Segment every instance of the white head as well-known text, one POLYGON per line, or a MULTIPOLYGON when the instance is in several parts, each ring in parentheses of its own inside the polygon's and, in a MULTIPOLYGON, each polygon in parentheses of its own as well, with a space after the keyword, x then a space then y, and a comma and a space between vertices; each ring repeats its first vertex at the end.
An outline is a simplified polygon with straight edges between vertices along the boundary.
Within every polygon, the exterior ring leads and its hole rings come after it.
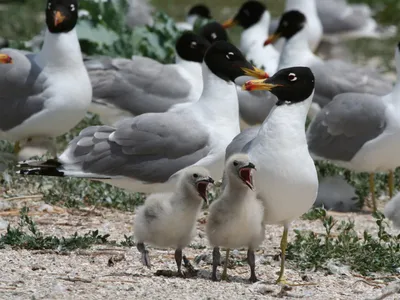
POLYGON ((210 176, 209 171, 203 167, 197 166, 191 166, 186 168, 180 172, 179 187, 186 193, 188 193, 189 198, 195 200, 195 201, 203 199, 208 204, 207 193, 207 189, 209 185, 214 183, 214 180, 210 176))
POLYGON ((225 172, 229 179, 229 183, 239 186, 246 186, 253 190, 254 189, 253 180, 253 176, 252 172, 256 169, 254 164, 250 160, 247 154, 235 154, 230 157, 227 161, 225 167, 225 172))

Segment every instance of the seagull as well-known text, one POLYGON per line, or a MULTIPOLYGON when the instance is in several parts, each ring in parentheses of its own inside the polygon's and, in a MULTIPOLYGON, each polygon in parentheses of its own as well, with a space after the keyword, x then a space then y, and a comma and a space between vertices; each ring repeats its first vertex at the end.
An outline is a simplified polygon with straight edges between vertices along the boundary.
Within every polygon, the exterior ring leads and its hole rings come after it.
POLYGON ((192 6, 188 12, 186 18, 186 22, 180 22, 176 23, 177 28, 184 31, 187 30, 193 30, 193 27, 198 19, 201 18, 210 20, 212 18, 210 10, 206 5, 202 4, 197 4, 193 6, 192 6))
POLYGON ((391 93, 384 96, 378 96, 369 94, 351 93, 346 93, 338 95, 326 106, 322 109, 311 123, 307 132, 307 138, 310 151, 315 159, 323 159, 328 160, 342 167, 358 172, 370 172, 370 190, 373 201, 374 210, 376 210, 374 187, 374 177, 373 173, 389 171, 389 196, 393 197, 393 170, 400 165, 400 115, 400 43, 396 47, 395 56, 397 75, 397 81, 391 93))
POLYGON ((200 28, 198 34, 208 40, 211 44, 217 41, 225 41, 229 42, 228 34, 227 33, 225 29, 220 23, 214 21, 206 24, 200 28))
MULTIPOLYGON (((48 0, 45 11, 47 28, 43 47, 39 53, 34 54, 9 48, 1 49, 1 53, 9 55, 13 59, 13 64, 4 64, 0 66, 0 138, 15 142, 15 152, 17 153, 21 150, 19 142, 37 138, 54 138, 67 132, 76 125, 84 117, 92 99, 92 90, 88 75, 83 63, 81 51, 75 28, 78 18, 78 0, 48 0)), ((54 157, 56 153, 55 144, 52 150, 54 157)))
MULTIPOLYGON (((321 0, 286 0, 284 12, 287 12, 293 10, 297 10, 303 13, 306 17, 308 21, 305 30, 305 35, 309 45, 309 47, 313 52, 317 50, 323 36, 323 26, 317 10, 318 4, 321 0)), ((279 24, 279 20, 274 20, 271 22, 271 26, 269 26, 269 31, 271 32, 275 31, 279 24)), ((278 50, 282 51, 283 44, 280 40, 275 45, 278 50)), ((333 1, 329 0, 327 1, 333 1)))
MULTIPOLYGON (((149 113, 121 121, 115 126, 94 126, 84 129, 70 144, 58 160, 51 160, 46 162, 30 161, 20 164, 20 174, 33 175, 66 176, 83 177, 96 180, 101 180, 110 184, 133 191, 146 193, 173 191, 177 173, 184 168, 194 164, 208 168, 213 178, 221 178, 224 166, 224 154, 226 147, 239 132, 239 117, 236 84, 242 84, 250 77, 266 78, 266 73, 250 64, 236 47, 227 42, 220 41, 213 44, 207 51, 202 64, 204 87, 203 92, 199 100, 189 105, 162 113, 149 113)), ((156 79, 161 81, 167 79, 161 76, 156 79)))
POLYGON ((131 60, 123 58, 100 57, 88 58, 85 64, 91 80, 93 89, 93 101, 90 107, 90 111, 99 115, 102 123, 108 125, 112 125, 123 119, 151 112, 165 112, 173 105, 179 103, 193 102, 199 100, 203 88, 202 81, 202 72, 201 65, 206 51, 210 45, 208 41, 192 32, 188 31, 183 33, 176 42, 176 64, 162 64, 149 58, 134 55, 131 60))
POLYGON ((272 44, 263 48, 263 41, 268 35, 269 22, 271 18, 270 14, 265 5, 258 1, 246 1, 241 7, 234 17, 224 22, 223 25, 226 29, 237 24, 241 26, 244 30, 241 35, 240 48, 243 53, 245 53, 247 59, 257 66, 265 70, 268 74, 272 75, 277 71, 279 60, 279 53, 272 44))
POLYGON ((379 26, 372 16, 371 8, 364 4, 352 5, 348 4, 346 0, 317 0, 317 6, 318 14, 323 26, 324 35, 323 39, 332 42, 336 42, 340 40, 362 38, 375 38, 380 39, 392 36, 395 32, 394 25, 386 28, 379 26))
POLYGON ((192 166, 183 170, 179 176, 176 188, 173 193, 161 194, 153 194, 147 198, 143 206, 138 208, 134 221, 134 234, 137 248, 141 255, 141 260, 143 264, 149 268, 151 267, 150 259, 144 243, 149 243, 154 246, 167 248, 172 247, 175 249, 175 259, 178 271, 178 275, 184 277, 184 274, 181 269, 182 259, 182 249, 186 247, 195 236, 196 226, 196 221, 202 207, 203 199, 208 205, 207 192, 207 187, 214 182, 207 169, 197 166, 192 166))
POLYGON ((295 10, 286 12, 282 17, 278 27, 274 34, 269 37, 265 44, 269 45, 281 37, 285 37, 286 41, 280 57, 279 69, 297 66, 306 66, 310 68, 315 75, 316 80, 315 85, 314 107, 318 110, 330 102, 336 95, 347 92, 369 93, 379 95, 384 95, 390 92, 392 85, 388 82, 378 73, 369 69, 356 66, 340 60, 330 60, 324 61, 312 53, 308 45, 306 38, 306 18, 304 14, 295 10))
POLYGON ((314 89, 314 75, 308 67, 293 67, 280 70, 273 76, 265 80, 250 81, 244 86, 248 91, 259 90, 268 90, 277 97, 278 101, 260 128, 251 128, 242 132, 236 136, 226 150, 226 159, 237 153, 247 153, 250 159, 258 168, 254 175, 254 185, 257 192, 257 197, 263 201, 264 207, 264 223, 269 224, 276 224, 283 225, 284 229, 281 244, 282 257, 280 273, 277 282, 284 283, 285 254, 287 245, 287 237, 290 223, 304 213, 308 211, 316 199, 318 188, 318 178, 316 168, 308 150, 305 132, 305 124, 308 111, 312 101, 314 89))
POLYGON ((257 249, 265 237, 264 233, 265 227, 263 223, 264 211, 263 203, 257 199, 253 184, 253 173, 255 166, 246 154, 235 154, 228 159, 225 168, 224 176, 227 182, 221 196, 210 205, 206 226, 206 231, 207 237, 211 245, 214 246, 213 253, 213 263, 212 280, 217 281, 216 273, 218 264, 220 263, 220 254, 219 247, 227 247, 223 273, 220 279, 227 280, 227 268, 229 256, 229 248, 237 248, 248 247, 247 258, 251 273, 250 282, 256 282, 257 278, 255 272, 255 257, 254 250, 257 249))

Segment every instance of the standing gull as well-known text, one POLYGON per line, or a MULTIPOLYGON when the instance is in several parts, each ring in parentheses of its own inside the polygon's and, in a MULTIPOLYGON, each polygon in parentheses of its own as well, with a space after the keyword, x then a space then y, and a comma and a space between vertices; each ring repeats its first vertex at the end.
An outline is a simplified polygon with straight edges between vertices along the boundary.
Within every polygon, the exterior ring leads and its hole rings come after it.
POLYGON ((89 58, 85 63, 93 86, 93 101, 90 107, 91 111, 99 115, 103 124, 112 125, 122 119, 151 112, 166 112, 173 104, 197 101, 200 97, 203 88, 201 64, 205 53, 209 46, 208 41, 192 32, 184 32, 176 42, 176 64, 162 64, 149 58, 137 56, 132 57, 132 59, 104 57, 98 58, 89 58))
POLYGON ((144 243, 149 243, 154 246, 166 248, 172 246, 175 250, 175 259, 178 271, 178 275, 183 276, 181 269, 182 258, 182 249, 186 247, 194 237, 196 228, 196 221, 203 204, 203 199, 207 204, 207 188, 209 184, 214 182, 207 170, 201 167, 192 166, 183 170, 179 177, 176 189, 172 194, 153 194, 147 198, 145 204, 138 209, 134 221, 134 234, 137 248, 141 254, 142 258, 142 263, 149 268, 151 267, 149 256, 144 243))
POLYGON ((318 187, 318 178, 314 163, 308 151, 305 130, 305 124, 308 111, 312 101, 314 86, 314 75, 308 67, 294 67, 278 71, 275 75, 265 81, 259 80, 246 83, 246 90, 269 90, 279 99, 259 130, 252 128, 239 134, 226 149, 226 159, 238 152, 248 153, 251 161, 257 166, 257 172, 253 175, 258 197, 263 200, 265 209, 264 214, 264 222, 268 224, 276 224, 283 225, 284 229, 281 243, 282 257, 278 283, 285 282, 284 276, 285 256, 289 226, 292 221, 308 211, 316 199, 318 187))
POLYGON ((373 201, 374 210, 376 210, 374 187, 374 177, 373 173, 390 171, 389 194, 393 197, 393 170, 400 165, 400 79, 400 43, 396 48, 395 57, 397 72, 397 82, 391 93, 381 97, 369 94, 347 93, 336 96, 316 117, 309 127, 307 134, 309 149, 315 159, 326 159, 340 166, 359 172, 370 172, 370 190, 373 201))
MULTIPOLYGON (((0 67, 0 138, 16 142, 15 151, 20 152, 20 141, 42 138, 53 138, 63 134, 75 126, 84 116, 91 102, 92 92, 89 78, 83 63, 80 47, 75 28, 78 18, 78 5, 77 0, 48 0, 45 10, 47 29, 43 46, 40 52, 35 55, 14 49, 0 49, 1 53, 9 55, 13 60, 13 64, 5 64, 0 67)), ((52 151, 55 156, 55 144, 52 151)))
POLYGON ((229 248, 235 248, 248 247, 247 258, 251 271, 250 282, 256 282, 257 278, 255 272, 255 257, 254 250, 261 244, 264 239, 264 226, 263 222, 264 212, 263 204, 257 199, 253 184, 253 170, 255 170, 255 165, 249 161, 249 157, 245 154, 235 154, 229 158, 226 164, 224 178, 226 181, 222 195, 211 204, 206 226, 206 234, 211 245, 214 246, 213 253, 213 263, 212 280, 216 282, 217 278, 216 273, 218 264, 220 263, 220 254, 219 247, 227 247, 223 273, 221 279, 227 280, 227 267, 229 256, 229 248))
MULTIPOLYGON (((175 177, 170 176, 193 164, 208 167, 213 178, 221 178, 224 165, 224 154, 226 147, 239 132, 239 123, 238 102, 235 82, 240 85, 249 76, 265 77, 266 73, 253 67, 236 47, 224 41, 215 42, 208 50, 202 63, 204 87, 203 92, 198 101, 164 113, 150 113, 122 121, 115 126, 95 126, 86 128, 70 144, 57 161, 22 163, 20 173, 32 175, 71 176, 102 180, 113 185, 133 191, 142 192, 172 191, 175 185, 175 177)), ((156 80, 165 80, 162 76, 156 80)))
POLYGON ((384 210, 384 214, 386 218, 390 219, 393 223, 395 227, 400 229, 400 193, 396 195, 385 205, 384 210))
POLYGON ((279 68, 286 68, 296 66, 306 66, 310 68, 315 75, 316 80, 315 85, 315 95, 313 100, 319 107, 323 107, 332 100, 334 96, 343 93, 348 92, 369 93, 377 95, 384 95, 390 92, 392 84, 384 80, 382 76, 374 71, 356 66, 340 60, 330 60, 324 61, 312 53, 308 45, 306 37, 306 26, 307 20, 303 13, 296 11, 289 11, 284 14, 281 19, 278 27, 274 34, 264 43, 268 45, 283 36, 286 40, 286 42, 280 57, 279 68))
POLYGON ((265 5, 258 1, 247 1, 242 6, 234 17, 224 22, 223 27, 228 28, 237 24, 241 26, 244 30, 241 35, 240 48, 245 54, 247 59, 253 62, 256 66, 264 69, 268 74, 272 75, 277 71, 279 59, 279 53, 272 44, 263 48, 263 41, 268 35, 269 22, 271 18, 270 14, 265 5))

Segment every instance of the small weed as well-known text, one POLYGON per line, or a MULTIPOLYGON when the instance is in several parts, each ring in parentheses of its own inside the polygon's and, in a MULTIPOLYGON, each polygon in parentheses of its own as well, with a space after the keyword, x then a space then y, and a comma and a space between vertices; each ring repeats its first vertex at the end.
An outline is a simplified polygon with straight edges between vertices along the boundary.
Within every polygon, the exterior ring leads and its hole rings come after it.
POLYGON ((377 212, 373 215, 376 220, 378 231, 377 237, 373 237, 370 233, 366 232, 360 238, 354 228, 354 222, 343 222, 338 223, 332 216, 321 215, 321 220, 325 229, 325 233, 320 235, 313 232, 303 232, 295 230, 296 236, 294 241, 288 245, 287 259, 293 261, 297 266, 303 270, 310 269, 326 269, 327 262, 333 260, 349 266, 353 270, 363 275, 368 275, 375 272, 380 272, 398 274, 398 269, 400 266, 400 235, 392 235, 386 231, 387 223, 382 213, 377 212), (333 235, 332 232, 336 228, 337 234, 333 235))
POLYGON ((134 247, 136 245, 134 241, 134 236, 130 236, 124 235, 124 240, 120 242, 120 245, 124 247, 134 247))
POLYGON ((0 236, 0 249, 8 245, 16 249, 40 250, 49 249, 64 251, 70 251, 78 249, 86 249, 96 244, 107 244, 109 243, 108 239, 109 235, 100 235, 98 230, 90 231, 82 236, 77 233, 67 238, 64 237, 60 238, 53 236, 46 236, 41 232, 38 229, 35 222, 28 216, 29 209, 25 207, 20 210, 20 218, 18 226, 14 228, 9 225, 6 234, 0 236))
POLYGON ((313 207, 306 213, 301 217, 304 220, 308 220, 312 221, 324 218, 326 215, 326 211, 324 208, 318 207, 313 207))

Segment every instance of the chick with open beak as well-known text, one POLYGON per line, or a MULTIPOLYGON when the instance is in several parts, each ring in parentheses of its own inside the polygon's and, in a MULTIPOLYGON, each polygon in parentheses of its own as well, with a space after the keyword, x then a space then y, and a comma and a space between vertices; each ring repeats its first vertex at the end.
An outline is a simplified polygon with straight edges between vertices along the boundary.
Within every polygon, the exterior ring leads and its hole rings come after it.
POLYGON ((8 55, 6 54, 0 53, 0 64, 12 64, 13 62, 12 58, 8 55))
POLYGON ((199 174, 195 173, 194 172, 193 177, 194 177, 197 191, 200 196, 208 206, 208 195, 207 191, 210 184, 214 184, 214 180, 211 177, 207 176, 200 176, 199 174))

